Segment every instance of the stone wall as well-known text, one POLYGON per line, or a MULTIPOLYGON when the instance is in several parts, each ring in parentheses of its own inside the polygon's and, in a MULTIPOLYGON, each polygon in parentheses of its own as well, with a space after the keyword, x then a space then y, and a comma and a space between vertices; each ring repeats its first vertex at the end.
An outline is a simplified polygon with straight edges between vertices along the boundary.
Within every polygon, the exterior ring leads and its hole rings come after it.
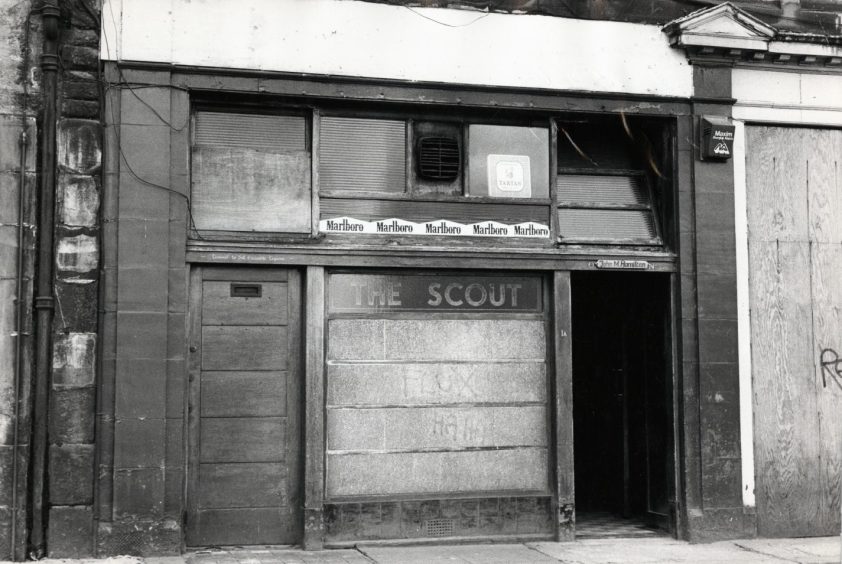
POLYGON ((4 39, 0 44, 0 559, 20 559, 25 555, 26 521, 25 503, 27 478, 29 420, 28 413, 31 357, 33 254, 35 240, 35 205, 37 149, 36 119, 39 97, 38 72, 32 72, 32 61, 36 61, 41 41, 37 17, 28 18, 32 2, 16 0, 0 0, 0 34, 4 39), (17 300, 19 273, 22 293, 22 320, 18 320, 17 300), (22 241, 25 251, 23 264, 19 265, 18 252, 22 241), (26 153, 21 171, 21 159, 24 148, 26 153), (23 199, 23 217, 20 214, 21 195, 23 199), (24 130, 26 145, 21 145, 24 130), (17 369, 19 359, 22 370, 17 369), (18 344, 23 347, 19 353, 18 344))
POLYGON ((53 326, 53 360, 50 396, 48 470, 49 511, 46 549, 50 557, 83 557, 93 554, 93 518, 95 450, 94 445, 95 427, 99 273, 99 210, 102 154, 101 145, 99 61, 99 17, 95 3, 78 0, 63 3, 64 27, 61 31, 58 111, 55 237, 55 312, 53 326))

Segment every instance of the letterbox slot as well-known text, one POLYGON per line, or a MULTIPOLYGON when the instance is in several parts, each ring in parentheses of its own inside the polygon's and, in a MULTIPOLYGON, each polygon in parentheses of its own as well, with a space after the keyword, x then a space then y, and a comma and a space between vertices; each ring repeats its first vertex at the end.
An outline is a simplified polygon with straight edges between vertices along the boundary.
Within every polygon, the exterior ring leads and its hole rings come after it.
POLYGON ((231 283, 230 290, 230 297, 254 298, 258 298, 262 296, 262 284, 244 283, 231 283))

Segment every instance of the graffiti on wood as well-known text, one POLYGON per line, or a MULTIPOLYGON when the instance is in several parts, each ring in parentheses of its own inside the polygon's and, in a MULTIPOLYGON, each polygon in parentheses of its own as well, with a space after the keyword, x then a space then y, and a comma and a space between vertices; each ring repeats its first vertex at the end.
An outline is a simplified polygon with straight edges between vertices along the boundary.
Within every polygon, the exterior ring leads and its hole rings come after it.
POLYGON ((842 382, 839 381, 842 379, 842 360, 834 349, 826 348, 821 351, 820 358, 820 362, 822 377, 823 387, 827 389, 828 378, 842 390, 842 382))

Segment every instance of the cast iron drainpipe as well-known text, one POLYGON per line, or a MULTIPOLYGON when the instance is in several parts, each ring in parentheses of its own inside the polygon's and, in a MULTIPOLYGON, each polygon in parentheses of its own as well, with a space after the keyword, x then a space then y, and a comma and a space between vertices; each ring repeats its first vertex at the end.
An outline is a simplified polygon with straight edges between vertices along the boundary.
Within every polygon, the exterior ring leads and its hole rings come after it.
POLYGON ((46 0, 41 10, 44 38, 41 58, 43 109, 40 170, 41 174, 38 232, 39 236, 36 293, 34 306, 37 311, 35 385, 33 404, 31 495, 32 526, 30 534, 31 555, 37 558, 44 557, 46 548, 45 533, 47 519, 46 512, 46 478, 49 392, 51 372, 51 339, 54 304, 53 264, 54 250, 53 238, 56 165, 56 120, 59 23, 60 11, 54 0, 46 0))

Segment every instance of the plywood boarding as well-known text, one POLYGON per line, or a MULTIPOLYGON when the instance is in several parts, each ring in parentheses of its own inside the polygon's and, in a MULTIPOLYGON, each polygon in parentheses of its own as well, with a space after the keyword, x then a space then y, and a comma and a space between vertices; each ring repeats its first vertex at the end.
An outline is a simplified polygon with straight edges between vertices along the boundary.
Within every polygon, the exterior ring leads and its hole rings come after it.
POLYGON ((543 491, 549 490, 546 337, 543 313, 508 320, 503 313, 486 316, 475 314, 444 318, 418 312, 411 317, 383 314, 362 318, 330 318, 327 339, 326 437, 327 443, 326 494, 332 498, 484 492, 543 491))
POLYGON ((199 414, 191 440, 199 445, 192 458, 191 513, 188 525, 188 544, 195 546, 229 544, 275 544, 298 542, 301 523, 298 476, 299 423, 298 340, 299 322, 298 277, 281 271, 273 278, 264 271, 205 269, 205 278, 195 290, 201 293, 199 321, 195 330, 200 335, 200 372, 192 411, 199 414), (247 297, 237 297, 231 286, 244 283, 258 288, 247 297))
POLYGON ((222 148, 210 146, 195 146, 192 155, 192 218, 196 229, 253 232, 309 232, 311 207, 310 152, 277 153, 245 148, 222 148))
POLYGON ((771 127, 747 127, 747 198, 749 233, 750 295, 758 529, 762 536, 805 536, 838 534, 840 523, 840 480, 842 476, 842 390, 821 366, 822 349, 842 350, 842 205, 842 181, 839 168, 842 157, 842 131, 771 127))

